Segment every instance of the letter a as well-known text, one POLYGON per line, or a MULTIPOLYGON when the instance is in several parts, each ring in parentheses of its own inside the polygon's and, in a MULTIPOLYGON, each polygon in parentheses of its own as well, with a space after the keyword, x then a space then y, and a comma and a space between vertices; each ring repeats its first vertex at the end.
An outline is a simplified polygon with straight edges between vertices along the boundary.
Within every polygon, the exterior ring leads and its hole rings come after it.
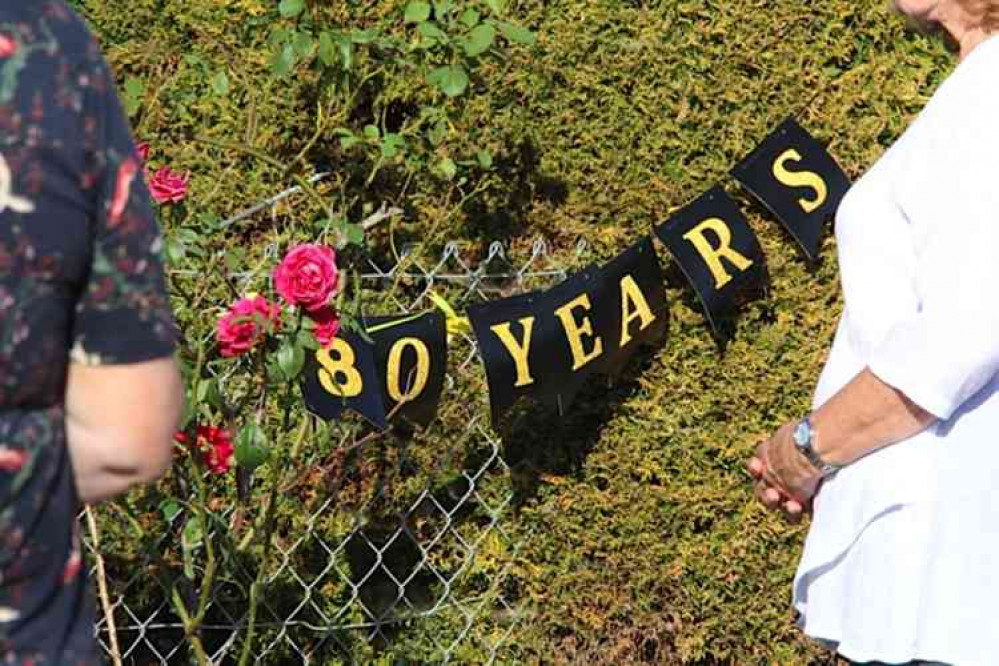
POLYGON ((622 310, 622 324, 619 347, 623 347, 631 341, 632 337, 629 331, 630 325, 636 318, 640 320, 639 332, 645 329, 653 323, 656 318, 641 290, 631 275, 626 275, 620 283, 622 310))

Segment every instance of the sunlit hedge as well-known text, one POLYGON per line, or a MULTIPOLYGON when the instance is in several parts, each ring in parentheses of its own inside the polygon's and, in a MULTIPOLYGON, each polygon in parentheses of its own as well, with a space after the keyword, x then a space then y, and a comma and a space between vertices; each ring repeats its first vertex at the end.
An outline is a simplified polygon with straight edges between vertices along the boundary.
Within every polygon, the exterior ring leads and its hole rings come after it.
MULTIPOLYGON (((770 297, 746 306, 735 337, 723 350, 716 344, 687 288, 671 279, 671 328, 665 346, 637 362, 611 388, 593 387, 564 421, 526 420, 505 433, 505 449, 520 503, 504 524, 523 546, 488 554, 482 567, 513 559, 512 586, 526 614, 498 657, 502 663, 803 663, 823 656, 794 629, 789 588, 805 529, 786 526, 754 505, 743 463, 758 436, 805 411, 840 309, 834 242, 828 240, 821 265, 811 270, 773 220, 740 193, 726 171, 789 113, 823 141, 852 177, 857 177, 905 127, 947 72, 948 58, 940 46, 907 33, 881 0, 727 2, 715 0, 511 2, 507 13, 539 35, 536 46, 511 50, 509 60, 480 68, 467 103, 451 105, 451 146, 457 157, 483 146, 494 154, 494 165, 459 185, 422 174, 406 190, 390 178, 363 197, 388 201, 407 210, 390 239, 431 258, 451 239, 472 257, 497 239, 522 258, 536 237, 548 239, 562 265, 573 265, 577 240, 588 240, 587 262, 612 256, 693 197, 720 180, 740 198, 768 258, 770 297)), ((254 265, 265 242, 282 239, 281 220, 295 211, 281 208, 274 220, 221 231, 213 222, 286 186, 276 171, 248 157, 195 142, 197 136, 246 141, 276 156, 294 157, 313 133, 317 81, 306 76, 281 79, 271 76, 268 30, 277 19, 276 0, 79 1, 129 93, 138 135, 153 144, 157 158, 192 173, 192 195, 185 213, 167 224, 172 235, 187 229, 214 239, 182 260, 185 268, 208 272, 225 250, 233 267, 254 265), (225 69, 232 91, 213 91, 213 78, 225 69)), ((473 368, 454 394, 445 394, 440 423, 418 437, 406 475, 394 468, 390 453, 381 462, 395 478, 386 506, 402 505, 426 483, 441 483, 473 445, 461 434, 470 410, 485 416, 488 405, 480 372, 473 368)), ((403 9, 401 2, 333 3, 329 16, 357 27, 403 9)), ((420 661, 435 625, 415 623, 384 653, 420 661)), ((338 136, 322 136, 309 157, 324 168, 364 169, 336 149, 338 136)), ((186 326, 204 326, 214 318, 192 311, 178 294, 177 308, 186 326)), ((425 103, 404 81, 394 81, 400 105, 425 103)), ((376 256, 390 256, 389 234, 382 230, 369 239, 376 256)), ((108 552, 129 553, 128 531, 109 536, 108 552)), ((329 519, 330 539, 341 538, 345 525, 329 519)), ((346 121, 359 131, 370 119, 361 114, 346 121)), ((469 646, 461 658, 473 663, 484 655, 469 646)), ((357 660, 374 659, 372 648, 357 646, 357 660)), ((306 504, 324 489, 301 489, 306 504)), ((352 490, 358 503, 372 490, 359 486, 352 490)), ((375 296, 373 302, 389 313, 392 301, 375 296)), ((207 287, 225 293, 225 285, 212 276, 207 287)), ((287 529, 302 525, 289 515, 287 529)))

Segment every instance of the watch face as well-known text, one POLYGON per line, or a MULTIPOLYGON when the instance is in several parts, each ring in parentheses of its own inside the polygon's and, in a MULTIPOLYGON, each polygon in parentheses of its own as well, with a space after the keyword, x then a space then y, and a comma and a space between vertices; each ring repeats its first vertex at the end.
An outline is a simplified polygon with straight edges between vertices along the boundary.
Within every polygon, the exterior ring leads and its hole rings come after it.
POLYGON ((796 426, 793 434, 793 438, 796 444, 800 447, 807 445, 810 439, 810 428, 807 422, 803 421, 796 426))

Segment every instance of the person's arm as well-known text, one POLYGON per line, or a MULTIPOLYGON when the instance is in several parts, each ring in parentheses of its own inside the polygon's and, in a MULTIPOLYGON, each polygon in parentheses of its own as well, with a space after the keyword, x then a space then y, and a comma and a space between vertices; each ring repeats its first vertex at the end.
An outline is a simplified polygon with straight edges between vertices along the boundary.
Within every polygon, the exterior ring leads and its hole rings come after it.
POLYGON ((912 437, 936 422, 938 418, 912 402, 904 393, 884 382, 866 368, 810 416, 816 436, 814 447, 824 461, 837 466, 845 466, 876 450, 912 437))
POLYGON ((93 504, 123 493, 136 484, 151 482, 163 474, 169 466, 172 455, 172 438, 181 416, 183 397, 178 364, 170 357, 135 364, 106 366, 90 366, 71 362, 68 374, 65 403, 67 439, 79 495, 83 502, 93 504))
POLYGON ((81 278, 74 310, 64 403, 67 440, 78 492, 83 501, 93 503, 123 493, 134 485, 158 478, 171 463, 172 438, 179 420, 183 397, 178 365, 174 358, 178 333, 171 311, 162 258, 163 238, 142 176, 143 166, 115 90, 114 80, 106 63, 94 47, 80 65, 80 79, 87 82, 79 127, 89 129, 80 135, 85 161, 84 193, 90 205, 89 272, 81 278))
MULTIPOLYGON (((950 223, 930 227, 917 254, 920 309, 897 323, 887 337, 869 353, 868 366, 811 416, 814 449, 824 462, 846 466, 877 450, 912 437, 938 420, 947 420, 999 373, 999 309, 992 303, 991 288, 999 278, 999 263, 993 254, 999 245, 999 226, 987 211, 999 210, 999 199, 981 212, 967 206, 969 202, 981 203, 984 197, 972 198, 972 192, 957 192, 943 198, 954 203, 950 217, 940 210, 935 213, 950 223)), ((760 446, 748 469, 760 481, 756 492, 767 506, 776 506, 785 495, 803 506, 818 487, 821 476, 793 444, 794 420, 760 446)), ((933 211, 932 202, 926 201, 920 211, 933 211)))

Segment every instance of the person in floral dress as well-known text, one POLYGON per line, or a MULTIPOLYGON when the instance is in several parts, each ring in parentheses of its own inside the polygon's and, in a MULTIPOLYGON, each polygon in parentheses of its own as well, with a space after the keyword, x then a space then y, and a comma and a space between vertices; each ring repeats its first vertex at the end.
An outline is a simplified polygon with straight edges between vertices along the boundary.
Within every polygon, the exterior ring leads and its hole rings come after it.
POLYGON ((79 18, 60 0, 0 3, 0 663, 37 666, 97 664, 92 595, 74 528, 81 501, 92 503, 119 494, 134 484, 153 480, 168 467, 181 401, 181 385, 173 352, 177 335, 166 293, 161 258, 162 241, 143 178, 143 165, 115 92, 114 81, 94 39, 79 18))

